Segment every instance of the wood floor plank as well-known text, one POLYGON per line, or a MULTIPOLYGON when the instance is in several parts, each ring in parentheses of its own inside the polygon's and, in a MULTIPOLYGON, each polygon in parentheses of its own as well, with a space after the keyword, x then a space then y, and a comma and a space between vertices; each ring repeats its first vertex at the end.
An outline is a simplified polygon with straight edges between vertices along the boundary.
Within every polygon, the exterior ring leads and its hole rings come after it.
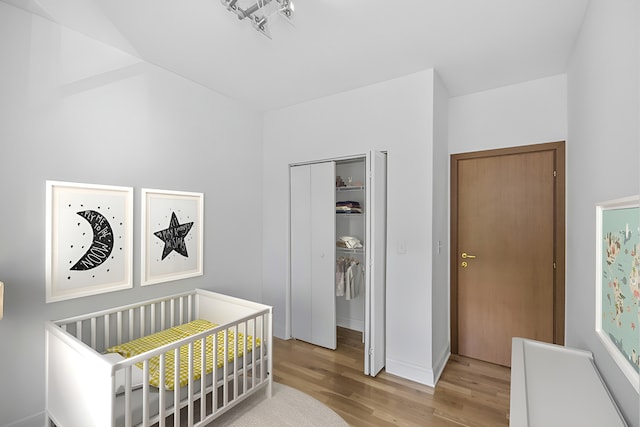
POLYGON ((363 356, 364 349, 361 333, 338 327, 338 347, 335 351, 326 349, 300 341, 274 339, 274 380, 302 391, 324 403, 345 419, 351 425, 357 427, 382 426, 424 426, 447 427, 455 426, 490 427, 508 426, 510 383, 510 369, 480 361, 452 355, 437 385, 433 388, 392 375, 383 371, 374 378, 364 375, 363 356))

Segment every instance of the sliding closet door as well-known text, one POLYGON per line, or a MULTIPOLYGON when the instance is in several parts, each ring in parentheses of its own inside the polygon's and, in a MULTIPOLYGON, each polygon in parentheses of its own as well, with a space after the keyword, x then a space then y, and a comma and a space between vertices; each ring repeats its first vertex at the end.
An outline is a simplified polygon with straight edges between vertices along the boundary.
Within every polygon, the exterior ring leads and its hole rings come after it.
POLYGON ((292 312, 292 337, 332 349, 337 347, 336 328, 335 284, 335 162, 326 162, 314 164, 291 167, 291 290, 292 312))
POLYGON ((367 292, 365 306, 365 374, 376 376, 385 365, 386 356, 385 351, 385 320, 386 272, 386 154, 379 152, 371 152, 367 157, 367 167, 369 178, 367 189, 367 207, 366 211, 368 252, 366 280, 367 292))

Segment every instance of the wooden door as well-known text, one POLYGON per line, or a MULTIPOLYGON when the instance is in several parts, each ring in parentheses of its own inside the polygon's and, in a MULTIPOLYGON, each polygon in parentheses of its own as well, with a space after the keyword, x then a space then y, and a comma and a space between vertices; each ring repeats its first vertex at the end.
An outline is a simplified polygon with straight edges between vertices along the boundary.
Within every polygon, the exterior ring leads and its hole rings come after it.
POLYGON ((564 142, 456 155, 452 156, 452 275, 452 350, 458 354, 510 367, 512 337, 524 337, 552 343, 564 342, 564 142))

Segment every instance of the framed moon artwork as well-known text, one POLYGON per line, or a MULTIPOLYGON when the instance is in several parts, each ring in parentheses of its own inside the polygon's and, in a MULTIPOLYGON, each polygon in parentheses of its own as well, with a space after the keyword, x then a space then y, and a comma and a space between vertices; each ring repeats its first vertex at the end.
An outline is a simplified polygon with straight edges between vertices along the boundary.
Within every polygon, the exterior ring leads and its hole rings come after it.
POLYGON ((597 230, 596 255, 596 331, 605 347, 637 391, 640 386, 640 195, 601 203, 596 206, 596 226, 597 230))
POLYGON ((142 234, 141 253, 142 266, 141 273, 141 282, 143 286, 203 275, 203 193, 146 189, 142 188, 141 193, 142 216, 141 227, 142 234))
POLYGON ((132 288, 132 276, 133 188, 53 181, 46 181, 46 303, 132 288))

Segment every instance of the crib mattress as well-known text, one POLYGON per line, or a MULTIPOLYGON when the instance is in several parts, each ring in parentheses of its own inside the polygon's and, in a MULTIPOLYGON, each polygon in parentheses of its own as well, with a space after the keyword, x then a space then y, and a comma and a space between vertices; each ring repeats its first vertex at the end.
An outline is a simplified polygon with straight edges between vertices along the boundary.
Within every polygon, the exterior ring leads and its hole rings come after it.
MULTIPOLYGON (((217 325, 206 320, 199 319, 112 347, 106 350, 107 353, 117 353, 126 358, 132 357, 205 331, 215 328, 217 325)), ((150 385, 160 388, 161 384, 168 390, 173 390, 175 386, 175 353, 171 351, 165 354, 165 377, 163 382, 160 377, 160 355, 149 359, 149 371, 150 385)), ((235 334, 230 328, 227 332, 227 348, 225 353, 224 336, 224 331, 218 332, 216 342, 216 364, 220 369, 224 364, 225 356, 230 363, 236 356, 234 349, 235 334)), ((188 367, 188 344, 180 347, 179 367, 180 387, 187 385, 189 380, 188 367)), ((194 342, 193 357, 194 380, 200 379, 202 375, 202 359, 201 355, 202 341, 198 340, 194 342)), ((206 361, 205 373, 213 373, 213 336, 208 336, 205 341, 206 361)), ((238 332, 237 345, 237 358, 242 357, 244 353, 245 341, 243 334, 238 332)), ((247 351, 251 351, 255 342, 256 347, 260 347, 260 340, 247 335, 247 351)), ((137 363, 137 367, 142 369, 142 363, 137 363)))

